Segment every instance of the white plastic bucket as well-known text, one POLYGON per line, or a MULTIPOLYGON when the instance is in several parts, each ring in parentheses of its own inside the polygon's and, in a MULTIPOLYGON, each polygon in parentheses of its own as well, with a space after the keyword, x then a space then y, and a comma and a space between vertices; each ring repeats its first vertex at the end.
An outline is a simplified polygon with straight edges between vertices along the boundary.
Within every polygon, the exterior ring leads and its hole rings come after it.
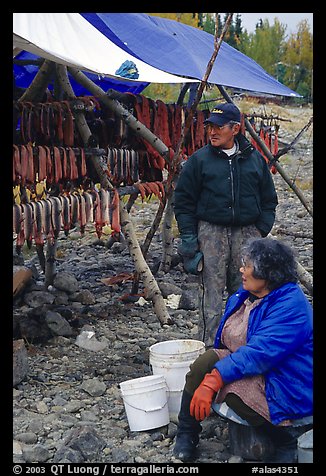
POLYGON ((178 423, 178 416, 180 408, 183 389, 185 384, 185 377, 190 368, 190 366, 199 355, 205 351, 205 345, 202 341, 187 339, 166 341, 154 344, 149 349, 150 353, 149 358, 153 375, 164 375, 168 389, 167 393, 168 399, 168 408, 171 421, 178 423))
POLYGON ((120 383, 120 388, 129 425, 131 431, 142 431, 160 427, 166 425, 170 422, 167 401, 167 387, 164 375, 151 375, 125 381, 120 383))

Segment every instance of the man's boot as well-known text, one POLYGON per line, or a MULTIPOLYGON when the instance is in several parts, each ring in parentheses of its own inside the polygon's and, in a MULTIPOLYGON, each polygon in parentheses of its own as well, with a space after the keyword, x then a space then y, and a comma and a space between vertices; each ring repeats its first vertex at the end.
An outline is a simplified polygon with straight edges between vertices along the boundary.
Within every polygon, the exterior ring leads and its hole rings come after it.
POLYGON ((312 428, 312 425, 308 425, 297 427, 276 426, 269 423, 265 423, 260 427, 263 432, 268 435, 272 441, 275 448, 274 454, 264 460, 265 463, 297 463, 297 438, 307 431, 312 428))
POLYGON ((190 415, 190 403, 193 396, 184 390, 182 396, 180 412, 179 411, 178 420, 179 420, 175 446, 173 452, 174 456, 184 462, 193 461, 195 458, 196 448, 199 441, 199 434, 202 429, 200 423, 195 418, 190 415))

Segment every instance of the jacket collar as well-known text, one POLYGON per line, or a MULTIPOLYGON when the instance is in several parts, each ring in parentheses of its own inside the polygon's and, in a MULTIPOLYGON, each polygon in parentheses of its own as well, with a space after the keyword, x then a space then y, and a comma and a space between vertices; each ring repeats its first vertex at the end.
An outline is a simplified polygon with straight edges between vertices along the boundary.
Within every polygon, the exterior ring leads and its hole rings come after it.
MULTIPOLYGON (((240 157, 240 156, 245 158, 249 156, 255 149, 249 141, 243 134, 240 133, 239 132, 235 138, 235 141, 237 141, 239 146, 238 151, 231 157, 236 157, 234 156, 240 157)), ((225 155, 224 154, 221 148, 219 147, 212 146, 210 142, 209 141, 208 145, 214 152, 220 155, 221 154, 225 155)))

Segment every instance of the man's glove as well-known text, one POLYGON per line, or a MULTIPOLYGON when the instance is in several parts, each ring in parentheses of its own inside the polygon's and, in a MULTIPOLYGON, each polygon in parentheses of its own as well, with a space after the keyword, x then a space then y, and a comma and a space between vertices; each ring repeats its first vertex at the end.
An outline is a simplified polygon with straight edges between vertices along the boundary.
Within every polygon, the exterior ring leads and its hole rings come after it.
POLYGON ((188 273, 192 274, 197 275, 202 271, 203 267, 203 254, 201 251, 197 251, 193 257, 189 258, 190 257, 185 257, 183 258, 183 262, 184 270, 188 273))
POLYGON ((185 234, 181 234, 180 237, 181 238, 181 242, 178 247, 178 253, 184 258, 193 258, 198 250, 199 248, 197 239, 197 235, 192 233, 189 233, 185 234))
POLYGON ((203 255, 199 248, 198 244, 197 235, 193 233, 184 233, 180 235, 181 241, 178 247, 178 253, 182 256, 183 260, 184 270, 188 273, 198 275, 199 272, 202 271, 203 265, 202 259, 203 255))
POLYGON ((211 373, 207 373, 201 383, 195 391, 190 404, 190 413, 197 421, 201 421, 209 415, 214 396, 224 385, 222 378, 218 370, 214 368, 211 373))

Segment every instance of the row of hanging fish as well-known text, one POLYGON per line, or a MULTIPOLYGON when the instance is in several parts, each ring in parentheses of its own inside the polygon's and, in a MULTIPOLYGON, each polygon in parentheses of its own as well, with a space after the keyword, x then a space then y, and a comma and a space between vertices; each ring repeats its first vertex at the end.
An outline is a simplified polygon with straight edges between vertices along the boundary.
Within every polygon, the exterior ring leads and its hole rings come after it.
MULTIPOLYGON (((82 147, 83 143, 75 123, 73 112, 76 108, 78 101, 85 104, 85 117, 89 127, 100 148, 125 148, 148 152, 151 167, 161 170, 167 166, 164 159, 149 142, 134 133, 126 123, 107 108, 101 108, 99 101, 92 96, 82 96, 73 101, 57 101, 41 103, 19 102, 14 102, 14 131, 17 143, 43 144, 47 146, 70 147, 82 147)), ((166 104, 160 100, 155 101, 140 94, 122 93, 119 98, 124 107, 152 132, 163 141, 166 146, 175 150, 179 141, 183 125, 191 108, 175 104, 166 104)), ((207 143, 207 138, 204 123, 210 111, 198 109, 195 114, 188 133, 184 139, 183 154, 189 155, 207 143)))
MULTIPOLYGON (((85 152, 83 148, 36 146, 30 144, 24 145, 19 145, 13 144, 13 181, 14 185, 28 186, 46 180, 47 185, 60 184, 60 192, 71 188, 71 182, 75 182, 82 183, 83 180, 91 174, 88 170, 85 152)), ((151 181, 157 177, 150 177, 150 168, 149 157, 146 152, 137 152, 132 149, 128 149, 106 148, 106 154, 101 157, 102 166, 114 186, 128 185, 132 185, 140 180, 151 181)))
MULTIPOLYGON (((278 151, 278 134, 279 126, 266 125, 262 120, 258 127, 254 122, 252 125, 254 130, 256 131, 260 138, 265 144, 270 151, 275 157, 278 151)), ((270 168, 271 173, 276 174, 277 172, 275 165, 271 164, 269 159, 267 158, 259 144, 253 139, 255 138, 251 137, 251 143, 263 156, 270 168)))
POLYGON ((114 186, 119 186, 122 182, 125 185, 131 185, 139 181, 139 154, 134 150, 111 148, 107 148, 107 167, 109 178, 111 182, 114 186))
POLYGON ((19 145, 13 144, 13 184, 30 184, 42 181, 46 179, 48 185, 55 183, 63 183, 66 181, 74 181, 87 176, 88 174, 86 163, 85 153, 83 148, 74 149, 71 147, 49 147, 44 145, 34 146, 30 144, 24 145, 19 145))
MULTIPOLYGON (((159 137, 166 146, 175 150, 180 139, 183 124, 190 112, 190 108, 182 105, 174 104, 165 104, 163 101, 150 99, 141 94, 135 94, 127 92, 122 95, 123 99, 129 110, 131 110, 136 118, 158 137, 159 137)), ((189 156, 203 146, 207 144, 207 137, 204 125, 204 121, 209 115, 209 109, 202 110, 198 109, 195 113, 188 132, 185 137, 182 153, 189 156)), ((165 161, 151 144, 142 138, 137 139, 150 154, 153 167, 157 168, 162 170, 166 165, 165 161)))
POLYGON ((103 227, 107 225, 111 227, 113 233, 121 233, 119 213, 119 195, 117 190, 109 191, 102 189, 98 191, 95 189, 88 192, 67 194, 31 202, 13 205, 13 231, 16 235, 16 249, 18 254, 25 241, 30 249, 32 245, 33 239, 36 245, 43 245, 46 240, 52 242, 57 238, 62 230, 67 237, 70 230, 78 225, 82 235, 84 234, 86 225, 89 223, 95 224, 95 230, 100 239, 103 227))
MULTIPOLYGON (((36 245, 44 245, 45 240, 52 242, 57 238, 62 231, 67 237, 71 229, 78 226, 82 235, 84 234, 86 225, 90 223, 94 224, 97 236, 101 237, 104 225, 110 226, 113 235, 121 233, 120 218, 120 199, 117 189, 109 190, 93 188, 93 190, 59 195, 39 200, 13 204, 13 231, 16 236, 16 249, 18 254, 25 241, 30 249, 34 241, 36 245)), ((162 202, 166 190, 161 182, 136 183, 135 186, 142 199, 155 195, 162 202)))
POLYGON ((100 109, 100 103, 92 96, 83 96, 70 101, 52 101, 40 103, 34 103, 27 101, 18 101, 14 103, 14 123, 15 131, 19 130, 19 138, 22 143, 34 142, 49 145, 53 145, 73 147, 75 143, 75 137, 76 133, 74 125, 74 117, 73 112, 74 108, 78 108, 78 104, 82 103, 86 109, 100 109))

